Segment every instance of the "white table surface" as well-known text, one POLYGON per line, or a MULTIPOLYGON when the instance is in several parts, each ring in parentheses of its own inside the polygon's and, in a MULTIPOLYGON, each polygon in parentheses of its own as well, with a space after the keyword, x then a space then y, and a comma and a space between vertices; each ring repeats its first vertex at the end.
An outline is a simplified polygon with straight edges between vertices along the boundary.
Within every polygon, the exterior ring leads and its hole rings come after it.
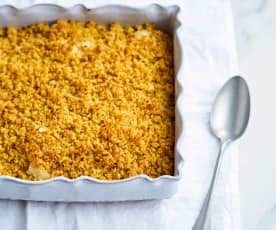
POLYGON ((241 210, 243 230, 272 230, 276 229, 276 139, 276 92, 275 88, 276 80, 276 0, 232 0, 236 31, 237 46, 241 75, 245 77, 249 84, 252 96, 252 109, 251 118, 247 132, 240 142, 240 179, 241 201, 241 210))
POLYGON ((274 100, 276 100, 276 92, 275 88, 276 78, 275 73, 276 61, 276 0, 232 0, 236 29, 236 36, 241 75, 245 77, 249 84, 252 96, 252 115, 247 132, 240 141, 240 178, 241 200, 241 210, 243 226, 243 230, 272 230, 276 229, 276 181, 274 177, 276 173, 276 133, 276 106, 274 100))

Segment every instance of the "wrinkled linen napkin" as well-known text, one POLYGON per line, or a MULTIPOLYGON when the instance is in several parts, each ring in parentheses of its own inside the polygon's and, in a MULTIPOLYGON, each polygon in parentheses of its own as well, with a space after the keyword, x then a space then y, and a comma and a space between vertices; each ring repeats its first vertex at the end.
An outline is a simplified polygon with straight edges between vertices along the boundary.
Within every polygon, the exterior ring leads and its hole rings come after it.
MULTIPOLYGON (((184 93, 179 102, 184 115, 184 135, 181 144, 184 155, 185 163, 183 169, 183 177, 177 194, 170 199, 162 200, 107 203, 57 203, 13 201, 0 200, 0 230, 35 230, 39 229, 54 230, 78 230, 83 229, 110 230, 120 230, 124 229, 141 230, 191 230, 208 188, 218 150, 218 142, 211 134, 208 125, 208 120, 212 103, 216 94, 225 81, 231 76, 237 74, 237 70, 231 6, 230 0, 184 0, 180 1, 166 0, 126 0, 122 1, 116 0, 50 0, 46 1, 32 0, 17 1, 2 0, 1 5, 14 4, 20 7, 26 7, 32 4, 41 3, 57 3, 64 6, 71 6, 77 3, 84 3, 88 8, 108 4, 118 4, 136 6, 145 6, 151 3, 159 3, 163 5, 169 5, 178 4, 181 8, 181 15, 184 25, 181 31, 181 36, 184 46, 183 70, 181 74, 181 83, 184 88, 184 93)), ((214 193, 211 209, 210 221, 212 230, 241 230, 240 219, 238 169, 238 152, 236 144, 232 144, 227 150, 218 183, 214 193)))

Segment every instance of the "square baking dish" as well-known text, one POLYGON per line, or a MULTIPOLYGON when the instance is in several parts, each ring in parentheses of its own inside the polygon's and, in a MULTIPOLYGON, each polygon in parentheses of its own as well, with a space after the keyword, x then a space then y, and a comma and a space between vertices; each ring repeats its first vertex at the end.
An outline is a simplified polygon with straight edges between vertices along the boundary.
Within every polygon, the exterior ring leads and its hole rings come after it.
POLYGON ((58 177, 43 181, 29 181, 7 176, 0 176, 0 199, 47 201, 86 202, 87 201, 116 201, 135 200, 158 199, 168 198, 176 193, 178 184, 181 178, 181 170, 183 163, 183 159, 182 154, 179 148, 179 141, 182 131, 182 120, 177 101, 181 93, 181 87, 178 76, 181 68, 182 53, 183 51, 179 36, 179 30, 181 27, 181 21, 179 17, 180 8, 176 5, 168 6, 163 6, 156 4, 148 5, 140 8, 136 8, 126 5, 108 5, 91 7, 78 4, 70 7, 52 4, 40 4, 30 6, 26 8, 19 8, 10 5, 0 6, 0 26, 5 27, 11 25, 20 26, 24 26, 39 22, 46 22, 50 23, 57 19, 67 19, 87 21, 92 20, 100 24, 108 24, 115 21, 124 24, 138 24, 150 22, 156 24, 159 29, 171 33, 174 38, 174 58, 175 80, 175 98, 176 102, 175 115, 175 164, 174 176, 163 175, 157 178, 151 178, 146 175, 141 175, 121 180, 108 181, 95 179, 87 176, 82 176, 76 179, 70 179, 63 177, 58 177))

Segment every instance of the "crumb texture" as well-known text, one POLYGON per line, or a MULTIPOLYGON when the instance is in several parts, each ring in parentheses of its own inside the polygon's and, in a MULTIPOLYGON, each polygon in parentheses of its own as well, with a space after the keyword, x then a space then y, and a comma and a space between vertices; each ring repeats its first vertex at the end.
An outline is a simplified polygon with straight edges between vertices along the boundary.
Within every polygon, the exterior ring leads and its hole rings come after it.
POLYGON ((96 178, 109 180, 126 178, 140 174, 145 174, 154 177, 173 174, 174 144, 174 93, 173 48, 171 36, 157 29, 150 24, 131 26, 123 26, 117 23, 105 26, 90 22, 59 20, 52 24, 38 23, 27 27, 19 28, 14 27, 0 28, 0 175, 8 175, 29 180, 41 180, 59 176, 74 178, 84 175, 96 178))

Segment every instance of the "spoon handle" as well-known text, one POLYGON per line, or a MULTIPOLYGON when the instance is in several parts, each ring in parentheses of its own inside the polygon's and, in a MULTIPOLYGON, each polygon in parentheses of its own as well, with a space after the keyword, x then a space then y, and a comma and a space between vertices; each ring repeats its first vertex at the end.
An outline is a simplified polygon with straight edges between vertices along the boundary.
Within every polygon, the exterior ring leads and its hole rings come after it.
POLYGON ((209 206, 211 199, 213 191, 214 186, 216 185, 218 176, 220 171, 221 166, 225 148, 231 142, 221 142, 220 147, 219 153, 217 158, 213 174, 211 182, 209 186, 208 192, 206 196, 203 204, 200 211, 199 215, 196 220, 195 224, 192 229, 193 230, 206 230, 206 226, 207 226, 206 222, 208 210, 209 210, 209 206))

